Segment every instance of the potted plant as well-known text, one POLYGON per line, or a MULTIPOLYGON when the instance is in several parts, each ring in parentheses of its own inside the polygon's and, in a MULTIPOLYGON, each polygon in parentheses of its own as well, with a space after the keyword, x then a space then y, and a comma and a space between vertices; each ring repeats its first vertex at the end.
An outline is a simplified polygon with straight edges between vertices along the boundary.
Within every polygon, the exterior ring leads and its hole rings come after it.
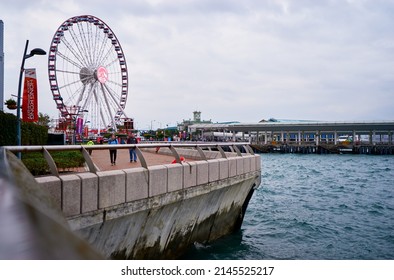
POLYGON ((17 108, 17 104, 15 100, 13 99, 8 99, 7 101, 6 99, 5 105, 7 105, 7 108, 11 110, 15 110, 17 108))

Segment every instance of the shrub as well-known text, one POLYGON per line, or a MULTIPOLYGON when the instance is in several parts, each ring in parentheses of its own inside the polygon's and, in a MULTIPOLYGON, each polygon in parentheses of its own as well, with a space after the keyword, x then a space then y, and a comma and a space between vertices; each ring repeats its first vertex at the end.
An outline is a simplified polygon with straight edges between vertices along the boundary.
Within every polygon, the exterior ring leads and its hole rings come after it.
MULTIPOLYGON (((85 161, 82 154, 78 151, 61 151, 57 152, 51 152, 51 155, 60 173, 61 172, 66 172, 70 171, 75 168, 83 166, 85 161)), ((41 152, 33 152, 29 153, 22 153, 22 160, 24 164, 28 169, 34 176, 50 174, 50 170, 48 165, 41 152)))
MULTIPOLYGON (((26 122, 21 121, 21 145, 46 145, 48 137, 48 128, 45 126, 38 125, 34 123, 26 122)), ((17 145, 16 134, 17 119, 15 115, 1 111, 0 112, 0 131, 3 131, 0 135, 0 146, 6 146, 17 145)))

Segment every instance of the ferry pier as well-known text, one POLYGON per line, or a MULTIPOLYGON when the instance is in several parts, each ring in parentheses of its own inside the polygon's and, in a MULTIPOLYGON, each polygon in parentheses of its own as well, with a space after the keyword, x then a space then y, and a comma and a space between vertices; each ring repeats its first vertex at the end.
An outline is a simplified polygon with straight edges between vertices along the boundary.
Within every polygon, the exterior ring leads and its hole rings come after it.
POLYGON ((250 145, 256 152, 307 153, 329 154, 330 153, 342 153, 390 155, 394 154, 393 134, 394 128, 394 121, 356 122, 323 122, 301 121, 269 121, 265 122, 254 123, 210 124, 196 124, 189 127, 190 132, 195 133, 199 139, 210 141, 212 140, 221 141, 249 141, 250 145))

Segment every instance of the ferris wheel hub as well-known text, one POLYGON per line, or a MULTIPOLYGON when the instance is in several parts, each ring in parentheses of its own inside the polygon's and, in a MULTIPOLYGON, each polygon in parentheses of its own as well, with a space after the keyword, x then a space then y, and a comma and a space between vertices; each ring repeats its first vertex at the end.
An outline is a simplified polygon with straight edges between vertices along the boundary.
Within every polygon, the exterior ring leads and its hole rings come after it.
POLYGON ((108 79, 108 72, 106 68, 102 66, 101 66, 95 71, 95 75, 96 81, 97 79, 100 83, 104 84, 108 79))
POLYGON ((95 81, 94 76, 94 71, 91 69, 87 67, 82 67, 79 74, 81 82, 85 85, 91 83, 95 81))

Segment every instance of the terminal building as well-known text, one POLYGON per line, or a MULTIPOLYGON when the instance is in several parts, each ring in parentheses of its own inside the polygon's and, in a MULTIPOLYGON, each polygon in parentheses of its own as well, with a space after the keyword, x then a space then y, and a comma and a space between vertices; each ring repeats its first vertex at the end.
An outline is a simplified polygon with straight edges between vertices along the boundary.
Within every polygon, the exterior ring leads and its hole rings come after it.
POLYGON ((364 148, 368 153, 373 149, 382 149, 383 153, 393 153, 393 143, 394 121, 358 122, 328 122, 306 121, 284 121, 272 120, 270 121, 262 121, 258 123, 211 124, 194 124, 189 127, 189 133, 193 133, 201 138, 205 138, 215 132, 217 136, 214 140, 219 141, 248 141, 257 149, 264 151, 270 150, 287 151, 310 151, 317 152, 321 151, 334 152, 342 151, 363 152, 364 148))

